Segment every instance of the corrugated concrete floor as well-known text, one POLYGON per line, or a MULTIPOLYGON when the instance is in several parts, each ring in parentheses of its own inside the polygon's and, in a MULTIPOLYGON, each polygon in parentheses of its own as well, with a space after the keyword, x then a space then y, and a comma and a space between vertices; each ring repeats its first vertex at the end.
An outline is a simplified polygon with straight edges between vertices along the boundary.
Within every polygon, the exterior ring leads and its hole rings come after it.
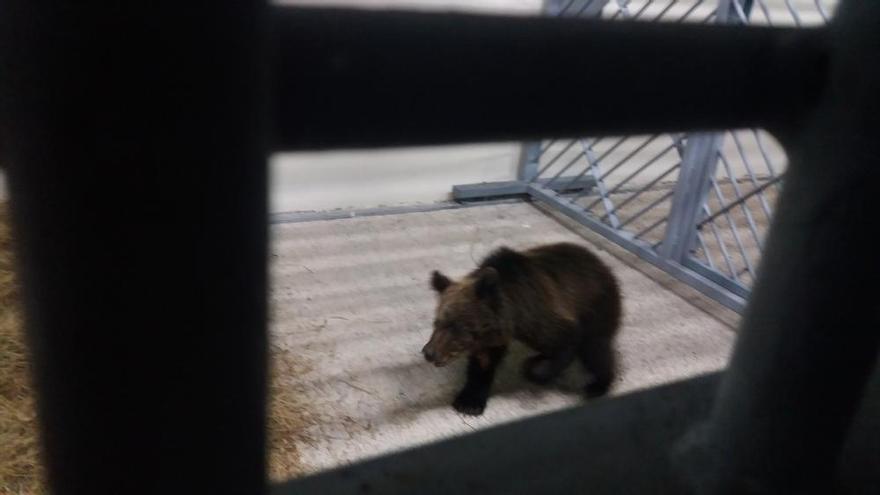
POLYGON ((622 283, 626 317, 619 343, 623 372, 613 390, 614 395, 723 368, 731 347, 736 316, 589 233, 572 226, 529 204, 517 203, 438 211, 276 225, 272 227, 272 343, 297 362, 298 375, 279 378, 300 396, 308 420, 296 453, 301 475, 480 428, 583 403, 578 391, 585 376, 576 365, 554 387, 542 388, 527 384, 518 373, 527 351, 517 347, 503 365, 485 414, 478 418, 460 416, 449 405, 463 378, 463 362, 440 370, 425 362, 419 351, 429 336, 435 300, 428 284, 430 270, 437 268, 457 277, 471 269, 490 249, 505 244, 516 248, 563 240, 590 245, 608 262, 622 283))

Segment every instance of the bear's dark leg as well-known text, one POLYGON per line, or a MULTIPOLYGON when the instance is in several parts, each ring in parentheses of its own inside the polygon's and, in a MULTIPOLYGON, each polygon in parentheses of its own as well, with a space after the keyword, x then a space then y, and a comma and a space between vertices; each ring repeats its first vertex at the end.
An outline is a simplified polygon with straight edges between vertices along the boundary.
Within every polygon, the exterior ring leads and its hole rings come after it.
POLYGON ((524 374, 527 379, 533 383, 542 384, 548 383, 564 371, 576 357, 576 352, 573 346, 568 346, 558 352, 550 355, 544 354, 538 354, 527 359, 524 366, 524 374))
POLYGON ((616 360, 612 343, 612 339, 601 337, 587 338, 582 344, 579 351, 579 357, 587 371, 592 375, 592 380, 586 385, 585 390, 587 397, 594 398, 605 395, 609 390, 616 374, 616 360))
POLYGON ((503 346, 478 351, 470 356, 468 366, 466 384, 457 396, 453 404, 454 409, 460 413, 477 416, 482 414, 487 403, 496 368, 506 354, 507 347, 503 346))

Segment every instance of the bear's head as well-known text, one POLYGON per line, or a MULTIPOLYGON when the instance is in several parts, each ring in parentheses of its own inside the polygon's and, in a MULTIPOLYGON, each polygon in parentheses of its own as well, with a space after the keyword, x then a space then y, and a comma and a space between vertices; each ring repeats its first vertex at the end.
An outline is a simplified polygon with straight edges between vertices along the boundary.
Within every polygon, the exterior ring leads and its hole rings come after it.
POLYGON ((457 282, 437 271, 431 273, 431 285, 438 296, 432 335, 429 341, 422 349, 425 359, 439 367, 444 366, 458 357, 504 344, 504 340, 498 312, 501 301, 499 289, 499 274, 493 267, 484 267, 457 282))

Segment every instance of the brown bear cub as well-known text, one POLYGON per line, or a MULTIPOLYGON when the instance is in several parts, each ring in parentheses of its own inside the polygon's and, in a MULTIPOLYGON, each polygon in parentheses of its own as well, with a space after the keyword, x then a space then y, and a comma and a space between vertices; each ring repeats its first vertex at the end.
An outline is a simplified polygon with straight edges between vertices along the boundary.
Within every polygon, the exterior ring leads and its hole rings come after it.
POLYGON ((432 273, 431 286, 439 294, 432 336, 422 351, 427 360, 440 368, 464 353, 469 356, 466 383, 453 402, 453 408, 462 413, 479 416, 485 409, 496 368, 503 358, 512 339, 517 339, 539 353, 525 361, 524 372, 529 381, 544 384, 552 380, 578 358, 592 377, 584 391, 589 398, 607 394, 615 375, 614 339, 621 321, 622 305, 618 283, 611 271, 598 257, 584 247, 569 243, 558 243, 517 251, 504 247, 493 252, 474 270, 461 280, 455 281, 436 271, 432 273))

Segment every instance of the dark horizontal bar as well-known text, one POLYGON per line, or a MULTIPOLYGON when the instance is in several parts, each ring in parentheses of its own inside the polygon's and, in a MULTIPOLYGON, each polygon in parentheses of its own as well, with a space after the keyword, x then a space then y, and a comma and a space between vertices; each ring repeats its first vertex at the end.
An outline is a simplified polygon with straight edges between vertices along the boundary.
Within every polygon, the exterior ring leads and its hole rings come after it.
POLYGON ((300 494, 490 494, 589 493, 593 494, 630 493, 684 493, 676 478, 670 459, 669 450, 690 426, 707 418, 718 381, 718 373, 687 380, 487 429, 466 435, 277 485, 271 492, 275 495, 300 494), (638 466, 638 476, 633 475, 633 466, 638 466))
POLYGON ((827 47, 825 29, 794 29, 596 21, 573 19, 487 16, 334 9, 278 8, 274 8, 275 60, 274 148, 281 150, 394 146, 659 132, 791 125, 812 108, 824 85, 827 47))
MULTIPOLYGON (((458 185, 453 186, 452 195, 454 200, 464 200, 516 195, 527 195, 530 183, 523 181, 500 181, 458 185)), ((561 182, 564 176, 549 187, 552 190, 563 193, 581 191, 594 187, 597 181, 592 177, 584 177, 574 181, 569 184, 561 182)), ((553 179, 536 179, 535 183, 545 186, 553 179)))
MULTIPOLYGON (((589 493, 596 495, 629 493, 675 494, 690 493, 691 484, 702 476, 703 461, 687 451, 690 445, 701 440, 707 428, 691 428, 707 420, 720 377, 719 372, 700 376, 540 416, 496 426, 471 434, 429 444, 278 484, 271 491, 272 495, 304 494, 367 494, 378 495, 408 493, 431 494, 481 494, 589 493)), ((880 433, 876 419, 880 413, 880 371, 879 367, 873 374, 841 455, 837 476, 839 493, 877 493, 880 486, 880 449, 876 448, 880 433)))
POLYGON ((718 270, 710 268, 692 256, 688 256, 682 264, 686 268, 693 271, 701 276, 745 300, 749 299, 750 289, 741 283, 730 278, 724 275, 718 270))

